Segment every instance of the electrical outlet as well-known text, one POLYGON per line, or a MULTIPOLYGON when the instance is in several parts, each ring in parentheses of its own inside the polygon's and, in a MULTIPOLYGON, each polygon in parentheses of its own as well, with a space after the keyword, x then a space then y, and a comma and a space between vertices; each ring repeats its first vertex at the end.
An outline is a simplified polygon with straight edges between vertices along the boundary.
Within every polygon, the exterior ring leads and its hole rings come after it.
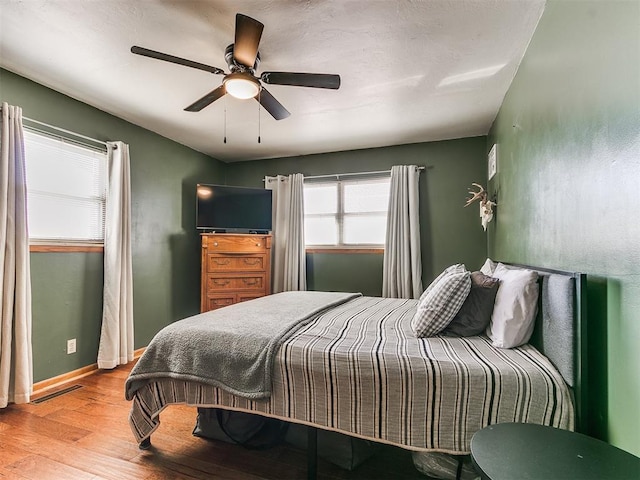
POLYGON ((76 338, 67 340, 67 354, 71 354, 76 353, 76 338))

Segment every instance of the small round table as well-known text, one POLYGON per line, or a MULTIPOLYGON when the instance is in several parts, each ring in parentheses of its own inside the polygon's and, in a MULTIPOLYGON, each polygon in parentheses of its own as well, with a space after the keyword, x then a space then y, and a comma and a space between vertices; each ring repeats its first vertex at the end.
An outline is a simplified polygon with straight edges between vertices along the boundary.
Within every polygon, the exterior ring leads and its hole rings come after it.
POLYGON ((604 442, 582 434, 540 425, 517 423, 506 423, 489 426, 475 433, 471 441, 471 455, 474 465, 484 480, 514 480, 518 479, 537 480, 573 479, 588 480, 625 480, 640 479, 640 458, 604 442))

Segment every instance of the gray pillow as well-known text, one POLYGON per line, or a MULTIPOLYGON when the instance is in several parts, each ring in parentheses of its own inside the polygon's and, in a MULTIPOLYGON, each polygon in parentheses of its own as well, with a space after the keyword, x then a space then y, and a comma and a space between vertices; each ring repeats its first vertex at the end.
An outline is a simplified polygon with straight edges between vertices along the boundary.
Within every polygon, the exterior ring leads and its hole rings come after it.
POLYGON ((491 319, 495 300, 499 285, 499 279, 488 276, 479 271, 471 272, 471 289, 465 301, 460 309, 448 326, 444 329, 443 334, 448 335, 452 335, 465 337, 479 335, 485 330, 491 319))

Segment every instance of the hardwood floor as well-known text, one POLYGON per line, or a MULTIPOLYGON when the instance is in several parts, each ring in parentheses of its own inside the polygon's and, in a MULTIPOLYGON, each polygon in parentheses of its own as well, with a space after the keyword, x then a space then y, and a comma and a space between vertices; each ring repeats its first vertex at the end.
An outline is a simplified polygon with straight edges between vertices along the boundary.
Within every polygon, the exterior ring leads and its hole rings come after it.
MULTIPOLYGON (((271 479, 281 480, 306 478, 306 452, 284 445, 262 451, 248 450, 236 445, 193 437, 192 432, 195 422, 196 408, 179 405, 170 406, 161 413, 162 424, 152 437, 153 447, 147 451, 139 450, 128 424, 129 403, 124 398, 124 383, 133 363, 110 371, 100 371, 57 389, 79 384, 83 387, 37 404, 13 405, 0 410, 0 478, 23 480, 129 479, 156 480, 214 479, 245 480, 271 479)), ((318 480, 379 479, 427 479, 413 467, 410 452, 395 447, 381 446, 379 453, 351 473, 323 460, 318 460, 318 480)))

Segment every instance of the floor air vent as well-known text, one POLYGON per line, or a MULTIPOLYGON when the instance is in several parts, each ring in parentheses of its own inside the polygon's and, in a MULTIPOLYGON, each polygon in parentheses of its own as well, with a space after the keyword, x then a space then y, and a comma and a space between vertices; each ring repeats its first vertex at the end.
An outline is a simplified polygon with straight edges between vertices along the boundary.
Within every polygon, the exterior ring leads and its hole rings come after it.
POLYGON ((39 404, 68 393, 77 389, 82 388, 82 385, 74 385, 43 396, 31 401, 30 403, 35 404, 39 404))

